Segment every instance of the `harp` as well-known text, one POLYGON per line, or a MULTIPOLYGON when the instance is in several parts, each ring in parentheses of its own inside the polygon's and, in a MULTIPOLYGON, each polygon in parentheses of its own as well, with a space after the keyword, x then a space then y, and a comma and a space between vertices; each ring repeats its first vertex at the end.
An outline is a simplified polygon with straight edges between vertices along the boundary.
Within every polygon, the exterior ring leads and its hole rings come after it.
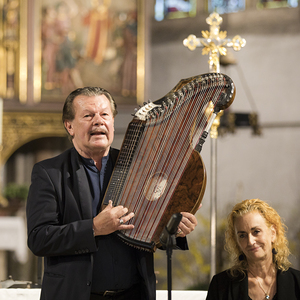
POLYGON ((200 205, 205 191, 206 181, 206 172, 200 153, 211 126, 218 112, 230 106, 235 97, 235 88, 232 80, 226 75, 219 73, 209 73, 181 80, 166 96, 153 102, 145 103, 135 114, 127 129, 116 164, 103 200, 104 207, 111 199, 114 206, 122 205, 136 214, 128 223, 135 225, 134 229, 127 231, 118 231, 117 234, 122 240, 131 245, 142 249, 154 252, 159 245, 159 238, 164 228, 173 214, 184 211, 195 213, 200 205))

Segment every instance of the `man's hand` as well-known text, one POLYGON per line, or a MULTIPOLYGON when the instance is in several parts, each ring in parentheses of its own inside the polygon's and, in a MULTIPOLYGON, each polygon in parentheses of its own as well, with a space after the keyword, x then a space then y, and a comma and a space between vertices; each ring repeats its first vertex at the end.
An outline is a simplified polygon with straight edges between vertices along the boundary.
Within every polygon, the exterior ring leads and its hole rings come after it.
MULTIPOLYGON (((186 212, 181 212, 182 216, 181 222, 179 224, 177 234, 176 236, 180 237, 184 237, 193 231, 197 225, 197 223, 198 223, 196 218, 193 214, 186 212)), ((198 209, 200 209, 202 205, 202 203, 201 203, 198 209)))
POLYGON ((133 211, 127 215, 128 209, 120 205, 115 207, 112 206, 112 201, 110 200, 106 208, 99 213, 93 220, 93 227, 95 236, 102 235, 107 235, 117 230, 129 230, 134 228, 134 224, 128 225, 125 224, 134 216, 133 211))
POLYGON ((178 227, 177 236, 182 237, 184 237, 190 233, 194 230, 197 224, 197 220, 195 216, 193 214, 186 212, 181 212, 182 216, 181 222, 180 222, 178 227))

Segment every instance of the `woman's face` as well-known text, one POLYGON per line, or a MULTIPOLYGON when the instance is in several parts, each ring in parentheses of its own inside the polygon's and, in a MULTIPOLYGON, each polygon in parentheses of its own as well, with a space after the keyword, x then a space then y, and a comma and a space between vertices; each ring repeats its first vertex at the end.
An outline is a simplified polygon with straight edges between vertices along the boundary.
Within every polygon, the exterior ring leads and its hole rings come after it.
POLYGON ((276 238, 276 231, 273 225, 270 228, 267 226, 265 218, 258 212, 251 212, 236 218, 234 223, 235 231, 237 242, 240 248, 246 257, 249 263, 253 262, 253 263, 270 258, 272 258, 272 243, 274 243, 276 238))

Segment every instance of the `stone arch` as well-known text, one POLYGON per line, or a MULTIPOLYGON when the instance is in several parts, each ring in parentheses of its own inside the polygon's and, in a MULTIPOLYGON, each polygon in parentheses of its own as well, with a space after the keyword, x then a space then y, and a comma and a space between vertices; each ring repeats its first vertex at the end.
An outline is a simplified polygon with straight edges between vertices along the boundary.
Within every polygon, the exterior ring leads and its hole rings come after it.
POLYGON ((45 137, 65 137, 67 134, 62 123, 61 117, 62 117, 61 113, 50 113, 28 112, 4 112, 3 117, 3 128, 2 141, 1 158, 1 165, 4 165, 10 156, 19 148, 26 143, 38 138, 45 137))

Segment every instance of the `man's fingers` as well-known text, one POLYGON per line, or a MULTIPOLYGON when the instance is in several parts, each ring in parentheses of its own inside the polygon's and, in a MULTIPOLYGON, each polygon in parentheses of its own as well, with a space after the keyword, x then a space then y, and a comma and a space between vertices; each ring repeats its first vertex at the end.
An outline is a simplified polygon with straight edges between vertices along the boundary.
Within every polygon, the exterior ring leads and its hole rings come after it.
POLYGON ((103 209, 103 211, 112 209, 112 200, 109 200, 109 202, 107 206, 103 209))
POLYGON ((198 222, 196 217, 193 214, 185 212, 180 213, 182 214, 182 220, 180 221, 184 222, 188 227, 188 224, 194 224, 192 225, 196 226, 198 222))
POLYGON ((133 229, 135 225, 131 224, 127 224, 127 223, 134 215, 134 213, 132 212, 128 214, 128 208, 124 207, 125 206, 120 205, 113 207, 113 203, 110 199, 109 202, 105 209, 102 211, 106 210, 109 214, 111 219, 113 220, 114 226, 116 226, 116 230, 124 230, 133 229))
POLYGON ((134 228, 134 225, 133 224, 127 225, 129 224, 125 224, 134 216, 134 214, 132 211, 131 213, 125 216, 123 216, 120 218, 119 219, 119 229, 130 229, 134 228))
POLYGON ((193 214, 185 212, 182 212, 182 218, 180 223, 178 227, 177 235, 183 237, 187 235, 192 232, 195 228, 197 224, 197 220, 195 216, 193 214))

